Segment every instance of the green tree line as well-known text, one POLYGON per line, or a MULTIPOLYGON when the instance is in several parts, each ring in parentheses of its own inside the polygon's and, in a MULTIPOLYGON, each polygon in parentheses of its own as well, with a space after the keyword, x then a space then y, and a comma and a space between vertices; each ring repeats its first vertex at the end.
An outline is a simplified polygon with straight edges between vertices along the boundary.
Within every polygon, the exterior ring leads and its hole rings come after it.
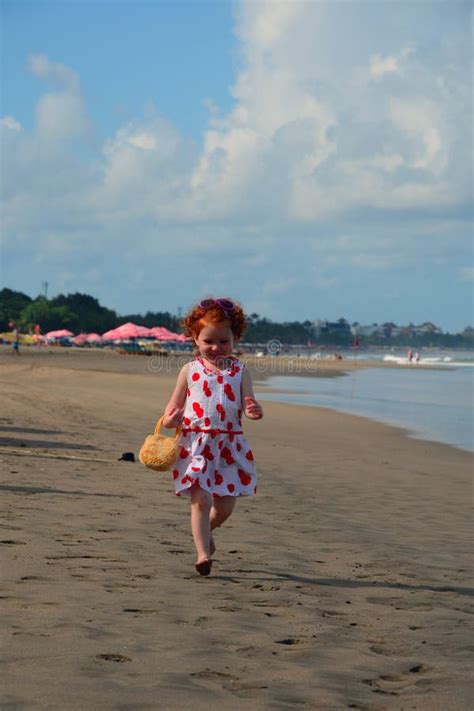
POLYGON ((90 295, 78 293, 65 295, 61 294, 49 300, 43 296, 39 296, 33 299, 24 293, 5 288, 0 291, 0 332, 8 330, 8 325, 12 320, 24 332, 32 332, 35 325, 39 325, 42 333, 65 328, 75 333, 84 332, 103 333, 129 321, 141 325, 150 327, 158 325, 164 326, 173 331, 179 330, 179 319, 167 312, 148 312, 144 315, 136 314, 118 315, 115 311, 100 305, 99 301, 90 295))
MULTIPOLYGON (((156 326, 164 326, 173 332, 180 331, 180 318, 167 312, 153 312, 149 311, 145 314, 135 314, 119 315, 115 311, 102 306, 97 299, 87 294, 77 293, 65 295, 61 294, 51 299, 40 296, 32 298, 22 292, 5 288, 0 291, 0 332, 9 330, 9 323, 14 322, 22 332, 33 332, 35 325, 39 325, 42 333, 63 328, 68 329, 74 333, 87 332, 103 333, 129 321, 149 327, 156 326)), ((351 332, 315 334, 314 324, 309 320, 279 323, 253 313, 248 317, 248 325, 244 338, 245 342, 263 344, 273 340, 279 341, 283 344, 343 347, 349 347, 354 343, 351 332)), ((438 333, 430 333, 419 335, 404 334, 390 339, 376 335, 359 337, 359 344, 361 348, 365 346, 389 346, 410 347, 414 349, 430 346, 445 347, 474 348, 474 329, 468 327, 460 334, 438 333)))

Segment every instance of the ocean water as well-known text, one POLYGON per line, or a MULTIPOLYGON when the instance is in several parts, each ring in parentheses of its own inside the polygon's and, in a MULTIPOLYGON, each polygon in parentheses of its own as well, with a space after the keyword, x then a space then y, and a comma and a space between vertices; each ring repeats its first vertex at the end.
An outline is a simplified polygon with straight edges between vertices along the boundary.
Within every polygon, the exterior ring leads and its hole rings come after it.
MULTIPOLYGON (((474 351, 464 350, 434 349, 421 349, 419 363, 423 365, 427 365, 450 368, 455 367, 474 367, 474 351)), ((344 359, 352 361, 364 360, 365 361, 369 360, 397 363, 401 365, 408 364, 407 349, 394 348, 389 350, 369 349, 363 349, 355 351, 352 349, 342 349, 338 351, 344 359)), ((318 359, 325 356, 323 353, 315 351, 309 357, 318 359)), ((416 349, 412 349, 413 357, 416 353, 416 349)))
POLYGON ((354 369, 342 377, 326 378, 275 376, 265 381, 266 387, 288 391, 284 393, 259 392, 259 399, 308 405, 328 408, 344 412, 368 417, 375 420, 402 427, 410 431, 413 437, 441 442, 474 452, 474 371, 473 362, 466 361, 457 368, 452 360, 450 367, 423 369, 412 366, 397 368, 380 368, 354 369))

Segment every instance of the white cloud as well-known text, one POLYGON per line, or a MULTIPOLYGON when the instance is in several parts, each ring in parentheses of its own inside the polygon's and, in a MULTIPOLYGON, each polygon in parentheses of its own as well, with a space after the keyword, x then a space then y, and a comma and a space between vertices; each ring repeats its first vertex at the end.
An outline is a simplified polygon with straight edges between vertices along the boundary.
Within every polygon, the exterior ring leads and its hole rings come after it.
MULTIPOLYGON (((232 264, 221 269, 224 286, 236 278, 236 253, 245 254, 239 263, 241 269, 278 269, 276 282, 296 291, 298 282, 312 286, 316 271, 304 261, 309 252, 317 262, 317 280, 321 287, 341 284, 336 272, 346 267, 373 272, 436 258, 443 253, 444 235, 453 233, 449 215, 469 201, 471 166, 471 93, 469 77, 469 33, 461 23, 449 26, 447 3, 433 3, 422 13, 418 3, 356 3, 247 1, 237 6, 236 33, 240 43, 239 68, 231 89, 234 105, 226 115, 208 101, 209 122, 199 145, 185 137, 163 116, 151 111, 124 124, 97 149, 76 71, 43 55, 33 55, 29 65, 34 75, 57 86, 41 96, 37 104, 34 131, 25 130, 13 115, 1 119, 4 139, 5 217, 12 243, 20 235, 36 234, 37 249, 60 257, 59 241, 65 245, 63 257, 83 259, 75 244, 86 245, 90 254, 108 253, 137 268, 137 243, 148 260, 182 258, 199 253, 232 264), (432 226, 447 207, 443 234, 435 235, 432 226), (293 258, 301 266, 298 279, 287 271, 293 258), (443 42, 432 42, 440 27, 444 27, 443 42), (389 232, 388 244, 380 237, 389 232)), ((265 277, 266 299, 277 298, 265 277)), ((83 274, 92 273, 85 262, 83 274)))
POLYGON ((370 75, 378 79, 379 78, 388 73, 397 73, 399 70, 398 60, 394 57, 391 56, 383 57, 379 55, 375 55, 370 58, 370 75))
POLYGON ((125 216, 137 215, 154 219, 173 219, 179 221, 183 219, 185 203, 183 196, 186 192, 196 151, 194 144, 181 135, 170 123, 153 112, 146 120, 130 122, 118 130, 115 135, 103 144, 103 157, 98 167, 98 180, 91 191, 90 199, 94 210, 105 209, 112 217, 120 215, 121 219, 125 216))
POLYGON ((36 124, 38 143, 50 146, 54 144, 61 144, 70 139, 78 137, 87 137, 89 125, 82 99, 79 95, 65 93, 50 93, 40 97, 36 109, 36 124))
POLYGON ((237 30, 243 41, 244 45, 243 50, 250 55, 254 49, 259 53, 275 49, 284 38, 293 21, 304 11, 304 3, 274 1, 276 0, 261 0, 257 3, 243 2, 238 9, 240 20, 237 30))
POLYGON ((410 100, 390 99, 390 112, 393 123, 399 128, 401 132, 413 140, 412 157, 411 164, 412 168, 429 169, 434 173, 440 174, 446 164, 446 147, 442 156, 443 142, 442 137, 443 131, 438 109, 434 102, 427 100, 410 100))
POLYGON ((372 55, 370 58, 369 71, 370 76, 375 80, 378 80, 387 74, 399 74, 403 69, 403 60, 413 54, 414 50, 410 47, 404 47, 397 56, 389 55, 385 56, 378 54, 372 55))
POLYGON ((75 92, 79 90, 80 83, 78 74, 68 67, 60 63, 52 61, 44 54, 36 54, 30 56, 28 62, 29 71, 38 77, 45 80, 51 80, 58 83, 67 90, 75 92))
MULTIPOLYGON (((236 105, 228 115, 212 121, 212 129, 205 134, 204 149, 191 179, 192 199, 188 205, 196 207, 195 217, 266 216, 271 208, 274 217, 310 221, 325 219, 356 208, 405 209, 434 207, 440 203, 455 204, 467 198, 464 176, 455 166, 454 143, 459 140, 454 129, 467 103, 456 85, 463 80, 461 74, 449 76, 450 60, 460 61, 448 43, 436 55, 426 56, 407 43, 403 33, 398 50, 390 53, 370 52, 375 44, 394 43, 392 26, 396 28, 397 18, 391 7, 377 18, 377 9, 371 15, 372 4, 344 5, 347 17, 343 16, 340 3, 246 2, 240 6, 237 29, 242 45, 243 64, 233 88, 236 105), (327 46, 328 28, 333 32, 338 28, 338 56, 327 46), (395 84, 369 81, 391 75, 395 84), (452 104, 447 98, 447 92, 458 95, 452 104), (436 87, 442 75, 444 95, 436 87), (367 39, 366 58, 360 55, 367 39), (364 79, 363 65, 370 67, 364 79)), ((468 129, 464 127, 463 137, 468 140, 468 129)), ((462 164, 466 167, 469 159, 464 157, 462 164)))
MULTIPOLYGON (((285 219, 306 222, 325 220, 355 209, 399 209, 454 204, 466 196, 463 173, 455 170, 453 144, 460 139, 456 129, 466 95, 459 91, 460 74, 449 73, 447 60, 456 58, 452 45, 440 49, 438 57, 427 57, 407 44, 404 35, 396 52, 372 51, 378 46, 396 43, 391 31, 396 15, 370 13, 371 4, 359 4, 357 14, 351 5, 342 13, 340 4, 267 1, 241 3, 237 15, 237 33, 241 43, 242 63, 232 90, 236 105, 226 116, 212 112, 200 152, 166 120, 156 114, 129 122, 104 142, 102 154, 93 167, 95 182, 82 197, 101 219, 105 216, 144 213, 154 218, 177 221, 235 220, 241 223, 285 219), (396 78, 396 85, 369 81, 388 75, 396 78), (331 34, 339 49, 337 56, 327 42, 331 34), (369 66, 366 81, 360 69, 369 66), (365 57, 361 47, 366 39, 365 57)), ((90 130, 76 72, 42 54, 30 57, 30 68, 37 76, 62 83, 64 90, 42 95, 38 101, 36 127, 32 140, 37 151, 54 153, 71 140, 88 140, 90 130)))
POLYGON ((368 164, 385 172, 392 173, 402 166, 404 165, 404 160, 401 155, 397 154, 377 154, 373 156, 373 158, 369 159, 368 164))
POLYGON ((129 136, 129 141, 130 145, 146 150, 150 151, 155 150, 157 146, 155 138, 151 133, 145 131, 137 134, 129 136))
POLYGON ((20 123, 12 116, 6 116, 0 119, 0 127, 6 130, 11 131, 17 133, 22 131, 22 127, 20 123))

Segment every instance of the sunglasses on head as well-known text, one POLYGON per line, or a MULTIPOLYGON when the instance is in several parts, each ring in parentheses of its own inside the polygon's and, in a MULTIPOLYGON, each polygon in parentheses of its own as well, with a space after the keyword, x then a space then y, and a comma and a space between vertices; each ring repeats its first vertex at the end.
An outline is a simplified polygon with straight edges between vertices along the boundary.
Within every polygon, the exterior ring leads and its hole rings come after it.
POLYGON ((199 307, 205 309, 217 306, 222 309, 225 313, 232 312, 235 308, 235 304, 229 299, 224 298, 214 299, 203 299, 199 304, 199 307))

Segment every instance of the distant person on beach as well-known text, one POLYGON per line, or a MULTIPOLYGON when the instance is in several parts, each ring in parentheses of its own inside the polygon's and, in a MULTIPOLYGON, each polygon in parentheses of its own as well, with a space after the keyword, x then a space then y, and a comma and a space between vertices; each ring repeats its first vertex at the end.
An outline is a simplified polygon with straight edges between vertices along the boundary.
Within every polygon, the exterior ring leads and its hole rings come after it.
POLYGON ((13 343, 12 341, 13 353, 15 355, 20 355, 19 346, 19 332, 17 327, 15 326, 13 330, 13 343))
POLYGON ((246 318, 241 306, 226 298, 208 299, 202 301, 188 312, 183 321, 186 334, 192 337, 198 352, 198 357, 183 367, 178 376, 176 387, 165 409, 163 425, 168 428, 183 426, 179 441, 181 449, 173 474, 176 494, 191 496, 191 528, 197 555, 196 570, 201 575, 210 575, 215 547, 212 531, 221 525, 233 512, 237 497, 256 494, 257 476, 253 454, 242 431, 242 412, 250 419, 257 420, 263 417, 262 407, 255 399, 250 375, 244 363, 232 355, 234 345, 242 336, 246 326, 246 318))
POLYGON ((413 359, 413 353, 411 349, 409 351, 408 349, 407 358, 409 363, 412 363, 413 359))
POLYGON ((420 354, 421 353, 417 352, 415 354, 415 362, 418 363, 419 363, 420 359, 420 354))

